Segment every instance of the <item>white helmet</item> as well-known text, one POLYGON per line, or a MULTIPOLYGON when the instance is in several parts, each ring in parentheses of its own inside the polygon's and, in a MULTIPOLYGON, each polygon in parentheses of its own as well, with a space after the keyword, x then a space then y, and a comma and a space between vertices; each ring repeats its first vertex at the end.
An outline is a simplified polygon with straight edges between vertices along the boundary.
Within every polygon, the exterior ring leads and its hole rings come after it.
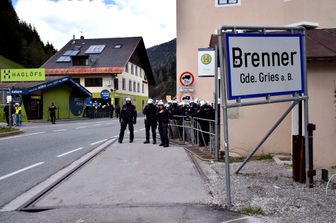
POLYGON ((149 98, 151 99, 148 99, 147 103, 149 104, 153 104, 153 99, 149 98))
POLYGON ((203 100, 200 101, 200 106, 202 106, 206 104, 207 103, 203 100))
POLYGON ((158 103, 158 105, 164 105, 163 101, 161 99, 158 103))
POLYGON ((131 101, 131 98, 128 97, 124 100, 127 101, 131 101))
POLYGON ((177 100, 173 100, 172 102, 173 104, 177 104, 178 103, 177 100))

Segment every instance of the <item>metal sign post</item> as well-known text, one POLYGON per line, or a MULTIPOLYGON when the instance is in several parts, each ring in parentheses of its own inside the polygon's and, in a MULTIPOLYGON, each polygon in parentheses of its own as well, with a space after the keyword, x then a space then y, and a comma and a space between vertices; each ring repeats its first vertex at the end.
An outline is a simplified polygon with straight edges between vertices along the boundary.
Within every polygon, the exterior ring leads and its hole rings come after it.
POLYGON ((228 109, 238 107, 289 102, 293 102, 286 111, 277 121, 256 146, 235 173, 237 174, 285 118, 300 101, 304 101, 304 116, 306 163, 306 172, 307 186, 309 186, 308 181, 309 146, 308 133, 308 90, 307 85, 306 62, 305 27, 262 27, 240 26, 223 26, 218 29, 218 34, 217 44, 219 52, 221 87, 221 105, 223 113, 223 123, 225 158, 226 187, 227 205, 231 206, 231 191, 229 153, 229 138, 228 109), (262 100, 251 101, 241 101, 246 98, 263 98, 262 100), (272 98, 272 96, 285 95, 281 98, 272 98))

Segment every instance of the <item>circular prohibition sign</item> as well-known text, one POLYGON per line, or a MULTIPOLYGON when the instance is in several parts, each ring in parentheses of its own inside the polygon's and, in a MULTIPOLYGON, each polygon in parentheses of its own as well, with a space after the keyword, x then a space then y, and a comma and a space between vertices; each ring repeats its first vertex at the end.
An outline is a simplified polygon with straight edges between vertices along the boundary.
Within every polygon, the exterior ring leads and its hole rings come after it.
POLYGON ((180 77, 180 83, 184 86, 186 87, 194 85, 193 84, 195 79, 193 74, 190 72, 183 72, 180 77))

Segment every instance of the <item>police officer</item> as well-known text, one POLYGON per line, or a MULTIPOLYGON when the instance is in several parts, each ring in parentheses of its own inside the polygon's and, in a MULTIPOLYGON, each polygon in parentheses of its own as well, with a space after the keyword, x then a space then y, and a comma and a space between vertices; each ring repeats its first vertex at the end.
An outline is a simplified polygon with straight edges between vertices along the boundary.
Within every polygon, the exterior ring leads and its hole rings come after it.
POLYGON ((159 131, 160 135, 161 143, 159 146, 167 147, 169 146, 168 131, 168 125, 170 117, 170 114, 164 105, 165 104, 161 101, 159 101, 158 106, 159 106, 159 110, 157 113, 157 117, 159 125, 159 131))
POLYGON ((54 124, 55 124, 56 118, 56 111, 57 109, 53 102, 52 102, 48 109, 50 114, 51 123, 54 124))
POLYGON ((127 124, 130 132, 130 143, 132 143, 134 139, 134 126, 132 125, 136 124, 137 115, 136 108, 132 103, 131 100, 131 98, 126 98, 125 100, 126 102, 122 107, 119 118, 121 125, 121 127, 119 137, 119 143, 122 143, 124 137, 124 133, 126 129, 127 126, 127 124))
POLYGON ((143 143, 147 144, 151 141, 149 141, 150 135, 150 127, 152 131, 153 144, 156 144, 156 133, 157 123, 157 119, 156 115, 158 111, 158 108, 154 105, 153 100, 154 99, 148 99, 147 105, 145 107, 143 111, 143 113, 146 117, 145 121, 146 139, 147 140, 143 143))
MULTIPOLYGON (((214 109, 208 104, 204 101, 202 100, 200 103, 200 109, 198 113, 194 116, 196 117, 204 119, 208 119, 213 120, 214 114, 214 109)), ((209 132, 209 121, 201 120, 199 120, 199 123, 202 131, 205 131, 203 132, 199 132, 199 140, 200 138, 199 146, 203 146, 208 145, 209 140, 210 138, 208 133, 204 133, 207 132, 209 132)))

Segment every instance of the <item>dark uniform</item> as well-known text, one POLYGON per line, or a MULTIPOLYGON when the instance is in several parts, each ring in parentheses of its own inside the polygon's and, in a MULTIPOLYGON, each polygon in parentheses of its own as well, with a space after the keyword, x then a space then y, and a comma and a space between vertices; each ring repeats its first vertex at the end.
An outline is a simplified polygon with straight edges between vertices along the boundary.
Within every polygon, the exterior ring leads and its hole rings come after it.
POLYGON ((159 125, 159 130, 161 142, 160 146, 168 147, 169 145, 168 132, 168 125, 170 117, 170 114, 166 108, 162 105, 160 106, 159 104, 159 110, 157 114, 158 121, 159 125))
POLYGON ((119 118, 120 119, 121 127, 119 137, 119 143, 122 143, 124 137, 124 133, 126 129, 127 126, 127 124, 130 132, 130 143, 132 143, 134 139, 134 126, 132 125, 136 124, 137 115, 136 108, 134 105, 133 106, 129 100, 123 107, 122 107, 119 118))
MULTIPOLYGON (((195 116, 196 117, 204 119, 209 119, 213 120, 214 118, 214 109, 209 105, 205 104, 203 105, 202 105, 199 111, 195 116)), ((199 146, 203 146, 208 145, 209 140, 210 138, 208 133, 205 133, 199 132, 199 137, 200 143, 199 141, 199 146)), ((199 123, 202 131, 207 132, 209 132, 209 121, 199 120, 199 123)))
POLYGON ((145 123, 146 137, 146 141, 143 143, 149 143, 150 135, 150 127, 152 131, 153 144, 156 144, 156 136, 157 120, 157 116, 158 108, 152 103, 148 103, 150 104, 146 105, 143 111, 143 114, 146 115, 145 123))
POLYGON ((53 124, 55 124, 56 118, 56 111, 57 109, 55 105, 53 104, 55 103, 51 103, 51 105, 50 105, 48 110, 49 110, 51 122, 53 124))

